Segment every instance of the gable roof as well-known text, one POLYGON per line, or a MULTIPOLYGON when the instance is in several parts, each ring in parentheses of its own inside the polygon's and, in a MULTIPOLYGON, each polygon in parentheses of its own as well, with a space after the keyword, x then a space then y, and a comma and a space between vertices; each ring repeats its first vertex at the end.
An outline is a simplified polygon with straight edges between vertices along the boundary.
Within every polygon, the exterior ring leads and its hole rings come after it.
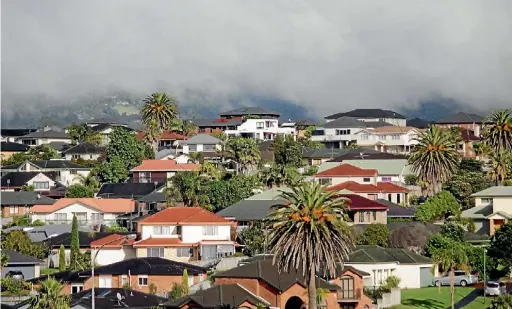
MULTIPOLYGON (((136 290, 131 290, 120 288, 95 288, 95 308, 100 309, 122 308, 135 309, 141 309, 160 308, 160 305, 168 299, 156 295, 144 293, 136 290), (117 297, 118 293, 121 297, 123 299, 119 301, 117 297)), ((88 289, 71 295, 70 308, 92 308, 92 290, 88 289)))
POLYGON ((237 221, 256 221, 263 220, 267 215, 271 207, 275 205, 279 205, 286 201, 283 200, 242 200, 230 206, 223 209, 216 214, 225 218, 233 218, 237 221))
POLYGON ((420 129, 425 129, 427 128, 435 122, 419 118, 414 118, 412 119, 407 119, 407 122, 406 122, 408 126, 413 127, 420 129))
POLYGON ((37 131, 37 129, 1 129, 0 131, 0 135, 6 137, 18 137, 23 136, 30 133, 37 131))
POLYGON ((155 187, 155 183, 106 183, 101 186, 99 191, 96 196, 108 199, 109 198, 132 198, 137 199, 147 195, 156 190, 159 190, 164 184, 159 182, 155 187))
MULTIPOLYGON (((357 154, 361 153, 361 149, 343 149, 325 148, 321 148, 319 149, 304 149, 302 157, 305 158, 335 158, 340 156, 346 154, 350 153, 357 154)), ((374 150, 368 150, 370 151, 377 152, 374 150)))
MULTIPOLYGON (((270 259, 261 259, 241 266, 217 273, 212 276, 215 278, 246 278, 262 280, 279 291, 284 292, 297 283, 303 286, 307 286, 305 279, 301 272, 296 269, 292 269, 288 272, 279 272, 277 268, 273 263, 273 259, 269 258, 270 259)), ((340 289, 337 285, 328 282, 322 279, 317 277, 317 288, 323 288, 331 291, 340 289)))
POLYGON ((472 130, 466 129, 462 129, 461 131, 462 139, 465 141, 479 141, 480 139, 480 138, 476 136, 472 130))
POLYGON ((34 132, 29 133, 20 137, 21 139, 36 138, 42 138, 63 139, 70 139, 72 138, 68 134, 63 131, 59 131, 51 129, 52 130, 42 130, 34 132))
POLYGON ((139 165, 130 170, 131 172, 146 171, 150 172, 153 171, 193 171, 198 169, 202 166, 199 164, 193 164, 189 163, 181 164, 176 163, 176 161, 172 160, 143 160, 142 164, 139 165))
POLYGON ((335 118, 337 119, 326 123, 319 127, 326 128, 366 128, 367 126, 364 122, 351 117, 341 116, 343 117, 335 118))
POLYGON ((255 115, 274 115, 279 116, 280 114, 275 112, 264 110, 263 108, 259 107, 241 107, 236 109, 235 109, 221 113, 220 116, 234 116, 255 115))
POLYGON ((202 133, 194 136, 184 141, 182 144, 187 145, 208 144, 212 144, 214 145, 223 143, 223 141, 219 139, 208 134, 206 134, 202 133))
POLYGON ((56 202, 56 200, 43 196, 36 192, 20 191, 10 192, 6 191, 2 191, 0 194, 0 201, 1 205, 9 205, 7 206, 16 205, 25 205, 29 206, 37 204, 42 205, 50 205, 56 202))
MULTIPOLYGON (((110 232, 88 232, 79 230, 78 235, 79 233, 79 243, 81 248, 91 248, 91 243, 95 241, 106 237, 115 233, 110 232)), ((69 231, 53 237, 48 238, 45 242, 49 247, 54 248, 58 248, 62 245, 67 248, 71 246, 71 231, 69 228, 69 231)), ((116 233, 119 234, 126 234, 124 233, 116 233)))
POLYGON ((166 148, 159 150, 155 155, 155 159, 160 160, 166 157, 171 155, 173 156, 177 156, 177 149, 173 148, 166 148))
POLYGON ((25 164, 29 163, 38 167, 42 169, 74 169, 85 170, 89 170, 92 168, 73 163, 72 161, 67 160, 55 159, 50 160, 44 160, 26 161, 21 163, 9 165, 1 168, 4 170, 16 170, 25 164))
POLYGON ((246 200, 271 200, 278 199, 282 192, 290 192, 293 190, 292 189, 286 186, 282 186, 280 187, 273 187, 260 193, 254 195, 247 198, 246 200))
POLYGON ((484 121, 484 117, 481 116, 476 114, 467 113, 461 112, 459 112, 445 117, 435 122, 437 124, 456 124, 475 123, 481 123, 484 121))
POLYGON ((7 264, 10 265, 34 265, 43 263, 44 262, 40 260, 31 256, 26 255, 13 250, 10 250, 2 249, 2 254, 5 254, 8 258, 7 264))
POLYGON ((229 308, 237 308, 245 302, 248 302, 255 306, 259 305, 261 303, 268 306, 271 304, 262 298, 257 296, 239 284, 219 284, 221 285, 216 285, 204 290, 200 290, 193 294, 174 300, 163 303, 163 307, 168 308, 181 308, 186 304, 191 303, 191 308, 221 308, 229 304, 229 308))
POLYGON ((494 186, 489 188, 488 188, 473 194, 470 196, 477 197, 508 197, 508 196, 512 197, 512 186, 494 186))
POLYGON ((116 234, 116 233, 95 240, 90 243, 91 248, 103 247, 108 248, 121 248, 125 245, 130 245, 134 243, 134 239, 129 239, 128 240, 127 235, 116 234))
POLYGON ((167 201, 167 197, 166 196, 163 192, 154 191, 138 199, 139 202, 165 202, 167 201))
POLYGON ((378 172, 376 169, 362 169, 354 166, 350 164, 345 164, 345 163, 332 168, 316 174, 313 176, 321 178, 325 177, 329 178, 334 177, 353 177, 351 176, 360 177, 365 177, 363 176, 373 177, 377 176, 378 172))
POLYGON ((334 114, 324 117, 324 118, 328 120, 333 119, 337 119, 344 116, 358 118, 389 118, 406 119, 406 117, 400 114, 390 110, 378 109, 355 109, 349 112, 339 113, 334 114))
POLYGON ((21 187, 27 184, 27 182, 35 177, 40 174, 42 174, 47 177, 53 181, 57 176, 55 172, 41 172, 35 171, 37 172, 10 172, 4 175, 0 180, 2 188, 7 187, 21 187))
POLYGON ((388 207, 387 218, 394 217, 400 217, 404 218, 406 217, 411 218, 415 217, 415 215, 416 209, 412 207, 404 207, 384 199, 377 199, 376 201, 388 207))
POLYGON ((409 190, 389 182, 377 182, 377 185, 369 184, 362 184, 357 182, 351 181, 345 181, 345 182, 332 186, 328 187, 327 190, 331 191, 335 191, 348 190, 355 193, 401 193, 408 192, 409 190))
POLYGON ((22 144, 18 143, 8 142, 1 142, 0 148, 2 152, 27 152, 30 147, 27 145, 22 144))
POLYGON ((91 143, 85 142, 71 147, 64 151, 63 150, 63 154, 101 154, 105 152, 105 147, 99 146, 91 143))
POLYGON ((348 210, 352 211, 357 210, 387 210, 388 208, 387 206, 380 203, 374 200, 371 200, 367 198, 361 196, 357 194, 340 194, 339 196, 347 198, 349 200, 347 206, 348 210))
POLYGON ((73 204, 81 204, 87 207, 95 209, 101 212, 108 213, 123 213, 130 212, 134 211, 135 207, 135 201, 130 199, 108 199, 86 198, 61 198, 52 205, 34 205, 31 211, 34 213, 51 213, 69 206, 73 204))
POLYGON ((462 217, 466 218, 481 219, 486 219, 487 217, 493 213, 493 208, 492 204, 488 204, 490 205, 479 206, 473 207, 462 211, 462 217))
MULTIPOLYGON (((358 151, 351 152, 343 154, 334 158, 329 162, 341 162, 347 160, 388 160, 403 159, 407 160, 409 158, 405 155, 401 155, 383 152, 371 151, 364 149, 365 150, 357 149, 358 151)), ((346 162, 349 163, 351 162, 346 162)))
MULTIPOLYGON (((40 242, 52 237, 55 237, 62 234, 71 232, 71 224, 48 224, 48 225, 33 227, 24 227, 16 226, 5 229, 4 230, 5 233, 15 230, 23 230, 30 238, 34 242, 40 242)), ((93 232, 88 226, 80 226, 79 224, 78 230, 82 232, 93 232)))
POLYGON ((391 125, 389 126, 384 126, 372 129, 371 128, 371 132, 378 134, 397 133, 407 133, 410 131, 414 131, 418 132, 420 131, 416 128, 408 126, 405 127, 401 126, 395 126, 391 125))
POLYGON ((385 248, 377 246, 369 246, 366 245, 362 246, 356 246, 355 250, 350 254, 347 264, 362 263, 368 264, 377 263, 384 263, 397 262, 401 264, 431 264, 435 262, 428 257, 422 256, 406 249, 394 248, 385 248))
POLYGON ((138 222, 143 224, 160 223, 167 223, 176 225, 193 224, 199 223, 206 224, 229 224, 229 221, 218 215, 199 207, 171 207, 163 210, 143 219, 138 222))

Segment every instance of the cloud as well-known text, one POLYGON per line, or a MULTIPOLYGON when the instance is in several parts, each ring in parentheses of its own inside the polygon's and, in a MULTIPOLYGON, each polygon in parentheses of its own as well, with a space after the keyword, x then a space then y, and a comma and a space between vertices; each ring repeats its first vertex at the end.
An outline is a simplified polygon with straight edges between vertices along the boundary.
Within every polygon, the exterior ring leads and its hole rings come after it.
POLYGON ((433 95, 454 98, 480 109, 490 106, 510 108, 512 93, 512 1, 441 0, 423 1, 398 0, 382 1, 222 0, 218 1, 116 0, 59 1, 55 0, 4 0, 2 4, 2 92, 12 94, 42 93, 54 97, 68 97, 88 93, 105 93, 114 87, 144 93, 160 88, 171 89, 179 95, 185 90, 198 89, 221 95, 262 94, 293 101, 309 109, 311 113, 320 115, 356 107, 389 107, 406 106, 433 95))

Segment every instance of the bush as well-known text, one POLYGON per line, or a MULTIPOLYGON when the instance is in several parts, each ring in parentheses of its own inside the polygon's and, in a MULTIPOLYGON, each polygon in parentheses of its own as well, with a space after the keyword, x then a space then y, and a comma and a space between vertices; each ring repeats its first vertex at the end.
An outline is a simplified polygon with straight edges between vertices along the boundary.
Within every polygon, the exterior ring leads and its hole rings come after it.
POLYGON ((381 224, 371 224, 366 227, 364 231, 359 237, 356 244, 363 245, 371 245, 384 247, 388 247, 389 240, 391 233, 387 225, 381 224))
POLYGON ((416 185, 418 180, 418 177, 416 175, 412 174, 407 174, 406 176, 405 174, 404 180, 406 185, 416 185))
POLYGON ((150 283, 149 288, 148 286, 149 291, 150 292, 148 293, 153 295, 157 293, 157 287, 154 283, 150 283))
POLYGON ((14 296, 19 296, 25 294, 22 292, 29 290, 30 288, 30 284, 20 279, 16 279, 9 277, 5 277, 7 278, 2 278, 0 281, 1 289, 6 292, 6 294, 14 296))
POLYGON ((512 296, 509 294, 503 294, 492 300, 490 308, 494 309, 511 308, 512 308, 512 296))
POLYGON ((401 280, 399 277, 392 275, 390 276, 389 276, 382 282, 381 283, 383 291, 388 292, 392 291, 391 290, 391 289, 399 287, 401 280))
POLYGON ((450 192, 446 191, 441 191, 429 199, 423 204, 418 207, 416 212, 416 216, 420 221, 425 222, 431 223, 439 220, 443 220, 451 216, 456 216, 460 214, 460 209, 459 204, 455 198, 450 192))

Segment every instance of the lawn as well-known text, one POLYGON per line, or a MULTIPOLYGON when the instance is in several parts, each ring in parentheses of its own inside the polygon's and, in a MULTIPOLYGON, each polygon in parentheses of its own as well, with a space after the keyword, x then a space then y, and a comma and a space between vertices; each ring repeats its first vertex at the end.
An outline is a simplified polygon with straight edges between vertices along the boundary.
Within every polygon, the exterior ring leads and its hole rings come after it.
MULTIPOLYGON (((430 288, 414 289, 402 290, 402 304, 392 308, 399 309, 411 309, 415 308, 436 309, 450 308, 450 298, 449 287, 443 287, 440 295, 437 287, 432 287, 430 288)), ((485 304, 482 296, 482 292, 469 287, 461 288, 463 287, 455 287, 455 308, 476 309, 481 309, 488 308, 492 299, 491 297, 487 297, 485 304)))
POLYGON ((52 274, 60 271, 58 270, 60 269, 54 268, 43 268, 40 270, 40 274, 43 275, 47 275, 52 274))

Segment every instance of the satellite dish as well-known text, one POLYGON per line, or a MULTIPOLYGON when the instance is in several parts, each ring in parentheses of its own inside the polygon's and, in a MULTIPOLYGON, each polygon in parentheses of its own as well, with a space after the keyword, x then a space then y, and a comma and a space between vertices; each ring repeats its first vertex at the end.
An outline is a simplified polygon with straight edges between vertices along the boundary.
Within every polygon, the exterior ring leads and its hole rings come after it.
POLYGON ((118 294, 116 295, 118 300, 121 301, 122 299, 122 297, 120 293, 116 293, 118 294))

